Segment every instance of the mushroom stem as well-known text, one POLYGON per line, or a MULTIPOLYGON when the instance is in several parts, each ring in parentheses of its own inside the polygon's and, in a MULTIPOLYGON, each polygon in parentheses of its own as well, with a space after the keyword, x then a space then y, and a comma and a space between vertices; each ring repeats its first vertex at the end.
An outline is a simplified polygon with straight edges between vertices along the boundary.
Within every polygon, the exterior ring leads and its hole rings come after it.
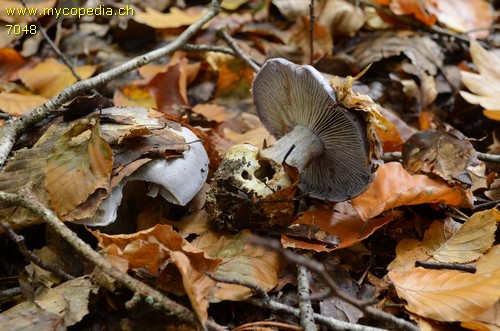
POLYGON ((311 161, 322 154, 324 151, 324 145, 319 136, 314 133, 308 126, 300 124, 295 126, 293 130, 278 140, 272 146, 261 151, 262 156, 273 160, 278 163, 286 162, 286 163, 295 167, 300 171, 301 171, 308 167, 311 161))

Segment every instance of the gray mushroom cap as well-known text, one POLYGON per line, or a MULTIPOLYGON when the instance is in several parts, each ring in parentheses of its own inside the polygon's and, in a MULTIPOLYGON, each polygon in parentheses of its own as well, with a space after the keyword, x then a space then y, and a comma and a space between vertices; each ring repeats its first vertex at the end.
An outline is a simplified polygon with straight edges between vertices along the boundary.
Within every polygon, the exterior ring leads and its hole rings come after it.
MULTIPOLYGON (((321 152, 305 162, 304 170, 299 168, 300 174, 299 187, 313 197, 335 201, 343 201, 361 193, 369 183, 371 175, 371 166, 368 154, 369 147, 366 135, 365 124, 361 114, 355 111, 349 111, 338 103, 335 92, 328 82, 316 69, 308 65, 298 66, 282 58, 275 58, 267 61, 256 75, 252 88, 252 92, 258 115, 266 129, 279 140, 272 147, 280 144, 280 139, 293 131, 298 126, 306 126, 320 139, 323 145, 321 152)), ((297 149, 307 155, 307 145, 297 149)), ((280 155, 289 155, 285 150, 280 155)), ((285 160, 274 160, 281 163, 285 160)))

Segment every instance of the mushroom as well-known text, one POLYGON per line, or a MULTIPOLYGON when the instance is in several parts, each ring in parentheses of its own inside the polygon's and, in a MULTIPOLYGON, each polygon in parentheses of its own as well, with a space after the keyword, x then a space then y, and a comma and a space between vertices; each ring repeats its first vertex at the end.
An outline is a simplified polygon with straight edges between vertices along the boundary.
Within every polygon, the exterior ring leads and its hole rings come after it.
MULTIPOLYGON (((168 202, 177 205, 184 206, 188 204, 200 190, 207 179, 208 173, 209 159, 202 142, 193 131, 187 127, 181 126, 177 128, 168 127, 168 129, 185 140, 189 145, 189 149, 182 152, 182 157, 150 160, 132 173, 124 178, 116 185, 102 202, 93 216, 73 221, 75 223, 91 226, 107 226, 114 222, 118 215, 118 209, 122 203, 125 185, 130 182, 139 181, 148 183, 147 195, 153 197, 160 195, 168 202)), ((156 129, 165 127, 161 119, 148 117, 148 109, 129 107, 122 108, 116 107, 101 110, 102 116, 117 117, 122 119, 124 123, 106 123, 101 126, 101 135, 110 140, 116 140, 129 132, 133 128, 147 128, 156 129)))
POLYGON ((284 162, 297 168, 300 174, 299 188, 313 197, 335 201, 343 201, 361 193, 367 186, 371 178, 372 168, 369 155, 369 146, 364 119, 360 112, 348 110, 337 101, 336 93, 325 78, 315 69, 309 65, 298 66, 282 58, 275 58, 267 61, 256 75, 253 83, 252 92, 258 115, 266 129, 278 139, 272 146, 262 150, 260 155, 280 163, 284 162))

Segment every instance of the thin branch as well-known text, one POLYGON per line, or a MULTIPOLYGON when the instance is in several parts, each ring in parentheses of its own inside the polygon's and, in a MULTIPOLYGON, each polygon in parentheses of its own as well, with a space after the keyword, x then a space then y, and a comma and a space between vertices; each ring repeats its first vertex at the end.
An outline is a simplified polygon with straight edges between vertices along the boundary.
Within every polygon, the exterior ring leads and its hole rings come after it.
POLYGON ((258 72, 260 69, 260 65, 256 64, 256 62, 245 53, 240 48, 235 41, 229 34, 225 28, 221 28, 217 33, 217 36, 223 39, 234 52, 237 56, 250 66, 251 67, 253 71, 258 72))
MULTIPOLYGON (((32 21, 35 22, 46 41, 61 59, 67 67, 68 67, 72 74, 77 80, 77 81, 81 81, 82 79, 76 71, 70 61, 51 39, 48 35, 44 28, 36 16, 30 14, 32 21)), ((25 0, 20 0, 24 8, 28 9, 27 4, 25 0)), ((30 13, 29 9, 27 12, 30 13)))
MULTIPOLYGON (((325 326, 330 330, 347 331, 387 331, 383 329, 357 324, 354 324, 335 319, 331 317, 322 315, 315 312, 313 316, 315 321, 325 326)), ((250 298, 252 299, 247 299, 247 302, 253 305, 266 309, 273 310, 271 311, 286 313, 299 318, 300 312, 299 308, 294 308, 287 305, 274 300, 267 300, 256 299, 250 298)))
MULTIPOLYGON (((0 192, 0 201, 20 205, 41 217, 45 222, 49 226, 63 239, 80 253, 86 259, 102 270, 106 274, 114 279, 137 295, 139 295, 154 308, 163 310, 167 315, 174 315, 182 321, 196 327, 200 327, 200 323, 192 311, 170 299, 148 285, 115 268, 111 263, 98 253, 82 240, 61 221, 54 212, 40 203, 34 195, 25 188, 16 193, 12 193, 0 192)), ((220 326, 212 322, 207 322, 207 326, 215 330, 223 330, 220 326)))
POLYGON ((314 30, 315 26, 314 5, 314 0, 310 0, 309 11, 310 20, 309 25, 309 34, 310 41, 309 39, 310 45, 309 44, 310 49, 310 65, 313 65, 314 59, 314 30))
POLYGON ((52 273, 61 279, 65 281, 70 280, 75 278, 63 270, 54 265, 48 264, 46 263, 38 256, 29 250, 27 247, 23 236, 16 234, 8 224, 3 221, 0 225, 3 228, 10 240, 14 242, 17 246, 19 250, 26 260, 32 262, 39 267, 52 273))
POLYGON ((0 167, 4 164, 15 142, 28 128, 47 117, 51 112, 55 111, 64 104, 79 94, 107 83, 120 76, 131 71, 174 52, 184 46, 191 37, 220 12, 220 0, 212 0, 212 5, 208 11, 197 21, 191 25, 185 30, 173 41, 166 46, 137 57, 103 73, 96 76, 75 83, 65 88, 57 95, 45 103, 20 117, 14 120, 8 121, 3 126, 0 131, 0 167))
POLYGON ((237 56, 237 54, 231 49, 227 47, 220 46, 214 45, 198 44, 200 45, 189 44, 185 44, 182 48, 182 50, 190 52, 217 52, 224 53, 230 55, 237 56))
POLYGON ((300 320, 301 324, 305 331, 316 331, 317 329, 314 322, 314 311, 310 299, 310 291, 308 275, 308 270, 305 266, 301 265, 297 265, 297 292, 298 302, 300 313, 300 320))
MULTIPOLYGON (((476 151, 477 158, 482 161, 487 162, 496 163, 500 163, 500 155, 498 154, 493 154, 478 152, 476 151)), ((383 154, 381 158, 382 160, 387 162, 394 161, 398 161, 402 160, 402 152, 388 152, 383 154)))
POLYGON ((223 283, 239 285, 244 286, 251 289, 254 293, 261 297, 265 300, 269 300, 269 297, 267 293, 264 289, 257 285, 250 282, 248 282, 242 279, 238 279, 226 277, 223 277, 219 275, 213 273, 207 272, 206 275, 216 281, 219 282, 223 283))
POLYGON ((361 310, 366 315, 380 321, 383 321, 398 329, 404 330, 417 331, 421 330, 417 326, 403 319, 399 318, 375 308, 369 306, 372 302, 358 300, 342 292, 335 282, 330 276, 326 270, 324 265, 314 260, 295 253, 282 247, 279 241, 275 240, 265 239, 255 236, 254 235, 253 242, 257 245, 264 246, 276 250, 286 260, 294 263, 303 265, 321 277, 330 288, 332 292, 332 294, 361 310))
POLYGON ((475 273, 477 272, 477 268, 473 265, 454 263, 428 262, 430 261, 416 261, 415 263, 415 267, 422 267, 427 269, 444 270, 455 270, 462 271, 470 273, 475 273))

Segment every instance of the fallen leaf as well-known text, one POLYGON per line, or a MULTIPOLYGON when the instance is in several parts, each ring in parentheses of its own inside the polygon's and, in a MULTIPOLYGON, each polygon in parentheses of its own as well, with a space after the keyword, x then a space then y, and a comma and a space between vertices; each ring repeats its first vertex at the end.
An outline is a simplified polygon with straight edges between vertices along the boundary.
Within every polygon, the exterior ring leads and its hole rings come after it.
POLYGON ((157 108, 160 112, 174 116, 178 116, 182 115, 184 108, 189 106, 187 95, 187 68, 188 62, 187 58, 183 58, 176 63, 168 67, 166 71, 158 74, 149 82, 147 86, 150 93, 156 100, 157 108))
POLYGON ((192 111, 197 114, 199 114, 206 118, 209 121, 214 121, 220 123, 224 122, 234 115, 231 112, 227 111, 225 107, 210 103, 205 104, 198 104, 192 108, 192 111))
POLYGON ((497 112, 500 112, 500 68, 496 65, 500 62, 500 58, 496 53, 486 51, 477 41, 471 41, 470 48, 470 54, 473 62, 478 70, 478 74, 465 71, 461 71, 462 77, 462 82, 472 93, 464 91, 460 91, 460 95, 468 102, 472 104, 480 104, 485 110, 484 115, 495 120, 499 120, 500 116, 497 112))
POLYGON ((39 95, 21 94, 16 93, 2 92, 0 95, 0 110, 13 116, 19 116, 40 105, 48 101, 48 99, 39 95))
POLYGON ((470 217, 464 225, 451 231, 435 222, 427 231, 424 237, 424 242, 429 245, 423 249, 437 261, 451 263, 462 263, 469 262, 478 258, 493 245, 496 228, 496 223, 500 222, 500 212, 496 209, 492 209, 485 211, 476 213, 470 217))
POLYGON ((171 7, 169 13, 162 13, 152 8, 148 7, 145 12, 137 10, 133 18, 137 22, 144 24, 156 29, 175 28, 190 25, 198 20, 206 12, 206 8, 202 9, 198 8, 191 8, 184 10, 179 9, 175 7, 171 7))
POLYGON ((113 167, 113 153, 108 143, 100 137, 100 126, 96 115, 92 117, 78 121, 58 140, 47 160, 47 165, 45 169, 45 185, 50 205, 58 215, 65 215, 82 203, 93 193, 98 189, 106 186, 110 178, 113 167))
POLYGON ((403 157, 403 166, 410 174, 422 173, 433 174, 451 183, 456 182, 472 185, 472 179, 466 168, 470 166, 477 165, 479 162, 474 148, 468 139, 460 132, 452 128, 445 128, 437 130, 427 130, 416 133, 405 142, 402 153, 403 157))
POLYGON ((0 48, 0 80, 7 81, 14 79, 18 70, 24 66, 26 62, 22 56, 15 50, 10 48, 0 48))
MULTIPOLYGON (((32 22, 32 17, 25 12, 23 3, 18 2, 14 1, 4 0, 0 0, 0 20, 9 23, 18 24, 32 22), (15 10, 16 15, 9 15, 6 10, 7 8, 15 10)), ((43 17, 46 10, 45 8, 52 8, 56 5, 56 0, 44 0, 40 1, 27 1, 27 7, 30 8, 36 9, 38 14, 37 17, 39 18, 43 17)))
MULTIPOLYGON (((52 58, 50 58, 36 65, 32 68, 26 69, 21 69, 19 72, 19 76, 23 83, 33 91, 38 93, 42 96, 50 98, 58 94, 61 90, 77 81, 68 67, 52 58)), ((82 79, 86 79, 93 75, 97 66, 85 65, 80 67, 76 67, 75 70, 82 79)))
POLYGON ((375 2, 384 5, 389 5, 389 7, 394 14, 401 15, 414 15, 416 19, 429 26, 432 26, 436 21, 436 17, 432 14, 435 10, 435 2, 432 0, 375 0, 375 2))
MULTIPOLYGON (((276 251, 270 250, 261 246, 251 245, 250 240, 252 233, 248 230, 243 230, 235 234, 225 235, 221 235, 214 232, 210 232, 199 237, 192 244, 205 252, 212 258, 222 260, 215 272, 216 275, 224 278, 234 279, 251 283, 261 288, 267 292, 276 286, 282 269, 282 264, 276 251)), ((211 302, 218 302, 226 300, 237 301, 243 300, 251 296, 253 293, 251 289, 244 286, 225 283, 218 283, 211 295, 211 302)))
POLYGON ((382 166, 377 170, 375 180, 371 182, 367 190, 356 197, 352 199, 352 205, 359 214, 363 220, 368 220, 380 214, 385 211, 399 206, 429 203, 439 203, 447 205, 462 207, 472 207, 472 195, 470 191, 459 187, 450 187, 445 182, 429 178, 427 175, 411 175, 404 169, 402 165, 396 162, 390 162, 382 166))
POLYGON ((150 93, 146 86, 142 86, 135 84, 131 84, 123 87, 115 89, 113 97, 113 102, 115 106, 128 107, 153 108, 157 108, 156 101, 150 93))
POLYGON ((95 230, 91 232, 98 240, 98 244, 102 248, 108 259, 123 271, 139 268, 143 268, 148 271, 151 276, 158 277, 156 283, 160 288, 179 294, 186 293, 196 314, 202 321, 206 321, 208 315, 207 311, 211 292, 214 288, 215 282, 205 274, 209 272, 214 273, 217 267, 223 260, 207 256, 205 252, 184 239, 168 225, 156 225, 155 227, 129 235, 107 235, 95 230), (174 281, 176 273, 180 276, 180 284, 174 281), (180 285, 181 288, 175 286, 180 285))
POLYGON ((498 268, 490 273, 479 273, 473 274, 460 272, 455 270, 428 270, 419 267, 409 271, 402 272, 390 271, 388 275, 395 286, 399 297, 407 301, 406 308, 410 311, 421 316, 439 321, 467 321, 472 320, 493 306, 500 296, 500 268, 498 268))
POLYGON ((230 10, 230 11, 238 9, 239 7, 248 2, 250 1, 248 0, 223 0, 220 6, 224 9, 226 10, 230 10))
POLYGON ((206 55, 206 60, 214 69, 218 71, 218 77, 216 86, 215 97, 223 98, 227 97, 239 99, 250 97, 250 92, 251 86, 254 76, 253 70, 239 59, 230 55, 211 52, 206 55))
MULTIPOLYGON (((45 313, 49 313, 64 319, 62 324, 66 327, 71 326, 82 320, 82 318, 88 314, 89 297, 91 293, 97 293, 98 287, 91 282, 89 278, 84 276, 70 280, 54 288, 49 288, 41 287, 37 290, 34 302, 27 300, 17 305, 0 315, 0 322, 3 316, 14 316, 27 318, 31 323, 35 323, 36 327, 32 330, 38 330, 38 319, 45 318, 43 313, 35 313, 33 317, 28 314, 40 309, 45 313)), ((21 330, 16 324, 15 328, 9 328, 9 330, 21 330)), ((51 326, 56 330, 62 329, 56 325, 51 326)), ((7 326, 2 323, 2 327, 7 326)))
POLYGON ((481 0, 472 1, 464 0, 440 0, 436 2, 436 7, 433 12, 441 24, 454 31, 467 34, 472 39, 483 39, 488 37, 491 26, 494 21, 495 13, 491 5, 487 1, 481 0))

